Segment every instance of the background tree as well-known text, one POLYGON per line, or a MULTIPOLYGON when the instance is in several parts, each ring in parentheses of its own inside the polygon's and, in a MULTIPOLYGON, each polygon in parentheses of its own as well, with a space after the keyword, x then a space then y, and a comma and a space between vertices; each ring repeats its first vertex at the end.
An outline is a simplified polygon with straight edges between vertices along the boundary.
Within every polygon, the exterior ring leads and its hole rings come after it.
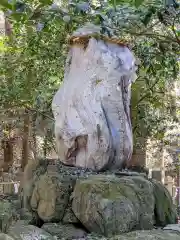
POLYGON ((116 37, 128 42, 128 43, 140 61, 140 67, 138 71, 138 79, 132 87, 132 117, 135 145, 139 144, 138 138, 145 138, 145 144, 148 136, 158 139, 163 139, 168 119, 177 122, 176 112, 174 101, 170 91, 174 87, 174 83, 178 77, 179 68, 177 58, 180 42, 179 21, 180 12, 178 3, 175 1, 160 1, 133 0, 125 1, 121 0, 103 1, 62 1, 61 4, 54 3, 50 0, 36 0, 12 1, 2 0, 0 5, 12 27, 13 37, 9 39, 5 38, 1 40, 1 52, 7 53, 1 56, 0 66, 1 72, 0 92, 1 102, 1 109, 7 105, 13 107, 23 107, 30 110, 33 115, 36 128, 41 129, 45 138, 45 142, 46 146, 50 143, 53 136, 53 122, 51 110, 51 103, 53 95, 58 88, 63 79, 64 68, 64 64, 68 48, 68 38, 73 31, 78 27, 82 26, 86 22, 91 22, 101 26, 101 34, 110 37, 116 37), (44 133, 44 129, 49 130, 44 133), (11 57, 7 58, 8 53, 11 57), (11 84, 8 83, 11 78, 11 84))

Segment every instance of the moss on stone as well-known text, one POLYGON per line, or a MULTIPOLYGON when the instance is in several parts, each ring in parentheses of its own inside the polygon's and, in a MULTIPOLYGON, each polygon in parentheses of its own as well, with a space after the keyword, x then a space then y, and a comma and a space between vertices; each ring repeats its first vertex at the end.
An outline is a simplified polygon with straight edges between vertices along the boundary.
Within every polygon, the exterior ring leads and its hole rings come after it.
POLYGON ((169 192, 168 191, 165 186, 164 186, 159 182, 153 179, 153 180, 150 181, 152 182, 154 191, 153 190, 155 201, 155 211, 154 209, 155 215, 156 225, 159 226, 165 226, 168 224, 174 224, 176 223, 177 215, 176 210, 169 192))
POLYGON ((121 235, 110 238, 109 240, 180 240, 180 236, 175 233, 170 232, 166 232, 162 230, 152 230, 150 231, 136 231, 121 235))
POLYGON ((127 177, 117 177, 114 175, 98 175, 94 176, 91 176, 87 179, 81 179, 77 181, 74 191, 73 196, 72 208, 76 216, 87 229, 91 232, 95 232, 106 236, 110 236, 129 231, 134 229, 138 226, 140 228, 151 229, 153 225, 154 200, 153 195, 152 184, 143 178, 137 179, 138 183, 129 176, 127 177), (140 188, 140 184, 144 186, 143 188, 140 188), (141 209, 145 210, 143 214, 141 209), (146 185, 148 186, 146 190, 146 185), (139 223, 142 222, 143 224, 139 223))

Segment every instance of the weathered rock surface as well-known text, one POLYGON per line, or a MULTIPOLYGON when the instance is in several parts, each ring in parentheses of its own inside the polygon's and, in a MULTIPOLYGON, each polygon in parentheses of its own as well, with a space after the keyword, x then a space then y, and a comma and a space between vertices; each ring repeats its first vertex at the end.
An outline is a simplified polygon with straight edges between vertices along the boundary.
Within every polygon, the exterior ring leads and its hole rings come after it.
MULTIPOLYGON (((88 169, 65 166, 59 162, 53 165, 41 161, 41 163, 34 172, 32 190, 32 195, 30 198, 30 204, 32 213, 38 215, 37 219, 41 219, 45 222, 61 222, 65 224, 76 223, 80 222, 88 231, 110 237, 122 233, 128 232, 134 230, 145 230, 152 229, 154 224, 161 226, 168 224, 174 224, 176 219, 176 213, 170 196, 165 187, 155 181, 150 181, 145 177, 135 172, 123 171, 110 171, 98 173, 88 169)), ((19 215, 21 219, 26 220, 32 219, 31 212, 27 212, 27 219, 25 209, 21 209, 23 213, 19 215)), ((29 223, 37 226, 41 226, 41 221, 37 224, 31 221, 29 223)))
POLYGON ((65 75, 63 83, 53 99, 52 105, 55 121, 55 133, 59 158, 67 165, 78 166, 95 170, 123 168, 131 158, 133 148, 132 131, 130 116, 130 91, 131 84, 136 78, 136 70, 135 59, 132 52, 125 46, 119 45, 114 42, 113 43, 93 37, 89 39, 89 33, 100 34, 99 28, 91 25, 77 30, 76 34, 82 37, 82 32, 85 39, 87 37, 88 41, 85 42, 80 40, 79 48, 71 37, 72 44, 67 58, 67 62, 65 71, 65 75))
POLYGON ((10 227, 9 232, 8 230, 8 235, 11 236, 12 236, 13 240, 54 240, 54 237, 48 233, 44 230, 39 228, 32 225, 20 224, 15 224, 14 226, 10 227))
POLYGON ((15 223, 10 226, 10 229, 18 226, 25 226, 29 225, 29 220, 17 220, 15 223))
POLYGON ((87 234, 84 230, 77 228, 71 224, 64 225, 60 223, 47 223, 42 226, 42 229, 44 229, 44 230, 57 238, 57 240, 61 240, 61 239, 65 240, 80 239, 84 238, 87 234))
POLYGON ((12 204, 7 200, 1 200, 0 203, 0 230, 5 233, 6 233, 11 224, 12 224, 13 220, 13 211, 12 204))
POLYGON ((31 200, 31 206, 33 210, 37 212, 40 218, 46 222, 53 220, 56 221, 56 220, 60 220, 63 218, 65 210, 67 206, 69 201, 70 195, 73 189, 72 188, 73 182, 71 179, 67 178, 62 178, 58 175, 52 175, 47 173, 43 175, 41 175, 39 180, 35 184, 35 188, 34 188, 31 200))
POLYGON ((133 178, 125 177, 119 178, 112 175, 107 176, 103 175, 98 175, 96 176, 91 176, 87 179, 78 179, 73 194, 72 208, 76 216, 87 229, 91 232, 95 232, 107 236, 111 236, 130 231, 136 228, 141 229, 153 229, 154 201, 152 184, 144 178, 134 176, 133 178))
POLYGON ((180 235, 173 233, 170 231, 157 230, 153 229, 154 230, 145 230, 135 231, 124 234, 114 236, 109 238, 98 235, 93 234, 89 234, 85 237, 80 239, 83 240, 180 240, 180 235))
POLYGON ((153 185, 153 190, 155 201, 155 224, 158 226, 165 226, 168 224, 175 224, 176 222, 177 216, 176 209, 173 203, 172 198, 165 186, 159 182, 153 179, 151 181, 153 185))
POLYGON ((139 213, 139 225, 138 225, 133 229, 141 229, 145 230, 152 229, 152 228, 154 224, 154 200, 153 196, 148 195, 151 194, 152 194, 152 185, 148 180, 143 177, 139 176, 132 176, 130 179, 135 183, 135 187, 134 190, 136 193, 138 197, 140 206, 139 213))
MULTIPOLYGON (((22 204, 21 200, 18 195, 4 195, 2 200, 3 202, 5 201, 11 204, 12 214, 12 219, 13 219, 11 224, 13 224, 17 222, 19 220, 24 220, 28 222, 29 222, 29 224, 33 223, 34 224, 38 224, 39 220, 39 219, 38 215, 34 212, 27 210, 29 209, 22 208, 22 204)), ((2 195, 0 198, 1 199, 2 195)))
POLYGON ((81 177, 82 178, 86 178, 90 174, 96 174, 88 170, 78 168, 68 167, 61 164, 54 165, 48 164, 46 160, 43 167, 42 161, 34 173, 33 179, 32 195, 30 199, 30 206, 33 211, 37 212, 39 217, 45 222, 55 221, 60 222, 63 218, 63 222, 66 223, 69 221, 73 223, 79 222, 78 221, 71 209, 71 203, 70 196, 73 190, 77 178, 81 177))
POLYGON ((137 231, 128 233, 123 235, 117 236, 110 238, 110 240, 180 240, 180 236, 174 233, 162 231, 163 230, 153 230, 149 231, 137 231))
POLYGON ((167 225, 167 226, 163 228, 163 230, 174 231, 180 234, 180 224, 171 224, 167 225))
POLYGON ((72 210, 72 208, 71 204, 68 204, 68 206, 65 211, 64 218, 63 216, 62 222, 65 224, 70 223, 74 224, 73 223, 77 224, 75 223, 79 223, 79 221, 72 210))
POLYGON ((19 219, 29 221, 27 222, 32 222, 34 218, 33 213, 27 210, 27 209, 22 208, 18 210, 17 214, 19 215, 19 219))
MULTIPOLYGON (((4 234, 0 233, 0 240, 63 240, 70 240, 74 239, 79 240, 146 240, 180 240, 180 235, 175 233, 175 232, 159 230, 155 230, 147 231, 149 230, 135 231, 120 235, 115 236, 108 238, 98 235, 93 234, 83 235, 83 231, 81 234, 81 231, 77 232, 72 232, 73 228, 68 230, 68 227, 66 230, 61 229, 58 232, 58 228, 53 228, 51 224, 50 223, 49 228, 51 225, 52 229, 53 230, 49 229, 49 233, 51 230, 52 234, 52 235, 47 233, 47 232, 40 229, 37 231, 36 227, 32 228, 34 226, 30 226, 32 227, 27 230, 27 227, 18 234, 13 237, 9 235, 4 234), (60 232, 63 230, 65 232, 60 232), (54 237, 51 236, 53 235, 54 237)), ((48 227, 45 228, 48 230, 48 227)))
POLYGON ((0 233, 0 240, 16 240, 10 236, 6 235, 7 234, 0 233))

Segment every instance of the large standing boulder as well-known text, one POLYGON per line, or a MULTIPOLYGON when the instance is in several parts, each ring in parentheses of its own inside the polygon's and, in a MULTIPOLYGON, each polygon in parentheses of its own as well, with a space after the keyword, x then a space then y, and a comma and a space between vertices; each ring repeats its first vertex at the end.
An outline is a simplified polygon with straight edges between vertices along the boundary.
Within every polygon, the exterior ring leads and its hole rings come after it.
POLYGON ((70 39, 71 47, 67 59, 64 80, 53 99, 52 105, 55 121, 55 133, 59 157, 66 165, 78 166, 95 170, 123 168, 131 158, 133 148, 132 131, 130 116, 130 107, 131 83, 135 80, 136 76, 135 72, 136 70, 135 58, 129 48, 124 45, 117 39, 111 39, 101 36, 101 28, 93 25, 88 25, 76 31, 70 39))
POLYGON ((91 176, 87 179, 78 179, 73 194, 72 208, 76 216, 87 229, 91 232, 95 232, 106 236, 110 236, 130 231, 134 229, 152 229, 154 221, 154 205, 153 188, 151 183, 143 177, 125 177, 119 178, 113 175, 99 175, 95 176, 91 176))

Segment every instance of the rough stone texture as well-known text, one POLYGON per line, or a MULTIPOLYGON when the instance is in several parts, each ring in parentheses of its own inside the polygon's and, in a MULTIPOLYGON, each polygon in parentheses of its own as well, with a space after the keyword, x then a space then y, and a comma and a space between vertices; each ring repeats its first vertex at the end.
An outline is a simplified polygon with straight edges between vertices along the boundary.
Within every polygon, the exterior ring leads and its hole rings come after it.
POLYGON ((15 239, 5 234, 1 233, 0 234, 0 240, 15 240, 15 239))
POLYGON ((34 214, 26 209, 22 208, 18 210, 19 218, 19 219, 28 221, 29 222, 33 221, 34 216, 32 215, 34 214))
MULTIPOLYGON (((160 226, 173 223, 176 215, 174 207, 167 191, 161 184, 154 181, 150 181, 145 177, 135 172, 125 171, 118 171, 116 170, 96 173, 89 169, 66 166, 59 162, 53 165, 45 160, 35 170, 33 174, 32 196, 30 197, 31 209, 32 213, 23 209, 14 212, 19 214, 17 219, 29 220, 29 224, 41 226, 42 222, 31 221, 32 218, 39 219, 39 217, 46 222, 58 222, 67 223, 81 223, 91 232, 93 231, 100 235, 110 236, 132 230, 145 229, 152 229, 154 223, 160 222, 160 226), (34 217, 33 214, 40 216, 34 217), (153 201, 155 197, 156 202, 153 201)), ((15 198, 13 204, 17 210, 21 206, 15 198)))
POLYGON ((98 235, 93 233, 92 234, 88 234, 87 236, 80 240, 106 240, 110 239, 102 236, 103 235, 98 235))
POLYGON ((14 224, 10 226, 10 230, 12 227, 22 226, 26 226, 29 225, 29 221, 27 220, 17 220, 14 224))
POLYGON ((34 188, 31 200, 31 206, 33 210, 37 212, 40 218, 46 222, 53 221, 51 220, 57 221, 62 219, 64 215, 66 207, 67 207, 72 189, 73 181, 69 178, 62 178, 58 175, 52 175, 48 173, 42 175, 39 180, 35 184, 35 188, 34 188))
POLYGON ((56 221, 58 222, 62 220, 65 223, 69 222, 74 223, 78 222, 78 221, 71 209, 71 201, 70 197, 74 187, 77 178, 87 178, 91 174, 95 174, 91 170, 79 168, 70 167, 62 165, 60 162, 52 166, 50 160, 49 162, 45 160, 43 166, 43 162, 39 165, 32 176, 33 180, 32 190, 32 194, 30 198, 30 206, 31 210, 37 212, 39 217, 45 222, 56 221))
POLYGON ((17 224, 9 228, 8 235, 12 236, 14 240, 54 240, 54 237, 48 233, 44 230, 31 225, 17 224))
POLYGON ((47 223, 43 225, 42 228, 43 229, 47 232, 51 234, 53 236, 57 237, 57 240, 61 240, 61 239, 65 240, 80 239, 81 239, 87 235, 87 234, 84 230, 77 228, 71 224, 65 225, 60 224, 62 223, 55 224, 57 223, 47 223))
POLYGON ((71 204, 68 204, 68 206, 65 211, 64 217, 63 217, 62 221, 64 224, 71 223, 79 223, 79 221, 76 217, 73 211, 72 212, 72 208, 71 204))
POLYGON ((23 220, 29 223, 36 223, 34 216, 35 212, 34 214, 31 213, 26 209, 21 208, 21 202, 18 195, 2 195, 4 196, 0 196, 0 206, 2 214, 0 212, 1 216, 1 231, 3 232, 7 232, 8 228, 12 225, 14 225, 17 221, 22 220, 23 220))
POLYGON ((166 187, 159 182, 153 179, 151 181, 153 185, 153 190, 155 201, 155 220, 156 220, 155 224, 158 226, 165 226, 168 224, 175 224, 177 219, 177 215, 175 207, 173 203, 172 198, 166 187))
POLYGON ((38 223, 39 219, 39 218, 36 213, 28 210, 29 209, 22 208, 22 204, 21 200, 18 195, 6 195, 2 197, 11 204, 13 219, 12 224, 13 224, 19 220, 24 220, 28 222, 29 222, 30 225, 33 221, 33 225, 34 224, 38 223))
POLYGON ((145 230, 152 229, 152 227, 154 224, 154 199, 153 195, 148 195, 151 194, 152 194, 152 184, 146 179, 140 176, 132 176, 130 179, 134 181, 136 186, 138 187, 133 190, 135 190, 139 200, 140 204, 139 215, 140 219, 139 224, 134 228, 137 229, 141 229, 145 230))
POLYGON ((170 224, 165 227, 162 229, 165 230, 174 231, 180 234, 180 224, 170 224))
POLYGON ((138 228, 153 229, 154 206, 153 189, 151 183, 142 177, 125 177, 119 178, 113 175, 98 175, 96 176, 91 176, 87 179, 78 179, 73 194, 72 208, 76 216, 87 229, 91 232, 95 232, 106 236, 110 236, 130 231, 133 229, 138 228))
POLYGON ((98 235, 93 234, 89 234, 85 237, 78 240, 180 240, 180 235, 173 233, 169 231, 158 230, 152 229, 154 230, 149 230, 135 231, 128 233, 115 236, 108 238, 98 235))
POLYGON ((35 183, 38 181, 40 176, 44 174, 47 170, 48 162, 46 159, 41 159, 37 158, 37 159, 32 158, 28 163, 25 167, 23 177, 21 181, 20 187, 21 191, 21 195, 22 207, 31 211, 31 209, 30 202, 34 187, 35 183))
POLYGON ((6 233, 10 225, 12 224, 13 220, 13 211, 12 204, 7 200, 1 200, 0 203, 0 230, 5 233, 6 233))
POLYGON ((22 204, 20 198, 19 200, 19 196, 11 196, 10 198, 10 196, 6 198, 12 205, 13 211, 13 219, 16 223, 16 221, 21 219, 22 220, 27 220, 29 223, 33 221, 34 219, 34 214, 27 209, 23 208, 22 209, 22 204))
POLYGON ((109 240, 180 240, 180 236, 174 233, 164 231, 160 230, 153 230, 151 231, 138 231, 132 232, 122 235, 110 238, 109 240))
MULTIPOLYGON (((96 39, 92 37, 86 45, 81 40, 81 45, 73 45, 67 58, 67 62, 63 84, 61 84, 60 88, 54 97, 52 105, 55 121, 55 133, 59 157, 65 164, 73 166, 79 166, 95 170, 123 168, 126 163, 131 159, 133 145, 132 136, 132 130, 130 116, 130 87, 132 82, 136 77, 135 70, 136 72, 135 59, 131 51, 126 47, 96 39)), ((81 36, 86 34, 99 33, 99 28, 94 28, 91 26, 78 30, 76 34, 81 36)))

